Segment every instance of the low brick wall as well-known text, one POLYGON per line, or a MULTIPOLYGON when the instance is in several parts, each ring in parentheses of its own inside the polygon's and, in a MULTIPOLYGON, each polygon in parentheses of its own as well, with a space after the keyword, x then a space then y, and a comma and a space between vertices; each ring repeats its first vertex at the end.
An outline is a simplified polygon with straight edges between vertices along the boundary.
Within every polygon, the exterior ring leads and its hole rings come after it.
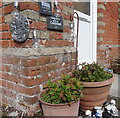
MULTIPOLYGON (((72 2, 65 2, 59 3, 59 8, 61 11, 60 15, 64 16, 63 17, 63 32, 61 31, 47 30, 46 17, 45 15, 41 15, 39 12, 40 7, 38 3, 36 2, 20 2, 19 5, 19 9, 21 14, 25 15, 28 19, 32 21, 30 25, 30 31, 28 39, 23 43, 17 43, 13 41, 10 30, 10 23, 12 20, 11 13, 13 10, 13 3, 7 2, 0 2, 0 11, 2 11, 0 15, 0 51, 1 52, 0 57, 0 89, 1 91, 0 96, 0 101, 3 103, 7 104, 25 112, 31 115, 35 112, 36 112, 40 110, 39 103, 37 96, 40 91, 41 86, 49 80, 47 79, 51 79, 55 80, 60 78, 61 77, 61 73, 67 73, 75 68, 75 53, 74 42, 69 40, 69 23, 71 23, 70 19, 74 11, 72 2), (33 48, 32 46, 33 42, 33 30, 36 29, 37 31, 38 40, 40 40, 41 47, 37 48, 33 48)), ((54 14, 54 6, 52 2, 52 11, 54 14)))

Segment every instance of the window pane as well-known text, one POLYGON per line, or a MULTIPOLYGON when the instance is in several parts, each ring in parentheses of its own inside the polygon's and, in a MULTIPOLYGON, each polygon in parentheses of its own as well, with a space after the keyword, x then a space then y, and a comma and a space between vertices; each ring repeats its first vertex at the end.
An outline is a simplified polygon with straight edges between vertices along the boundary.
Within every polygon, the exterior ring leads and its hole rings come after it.
POLYGON ((86 14, 89 15, 90 15, 90 2, 74 2, 74 9, 81 12, 86 14))

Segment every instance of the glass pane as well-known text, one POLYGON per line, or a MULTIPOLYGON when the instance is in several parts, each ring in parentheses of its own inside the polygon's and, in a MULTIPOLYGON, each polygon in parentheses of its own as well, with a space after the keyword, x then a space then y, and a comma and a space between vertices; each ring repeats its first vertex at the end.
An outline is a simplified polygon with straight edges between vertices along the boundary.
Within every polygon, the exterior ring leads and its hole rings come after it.
POLYGON ((74 9, 81 12, 86 14, 89 15, 90 15, 90 2, 74 2, 74 9))

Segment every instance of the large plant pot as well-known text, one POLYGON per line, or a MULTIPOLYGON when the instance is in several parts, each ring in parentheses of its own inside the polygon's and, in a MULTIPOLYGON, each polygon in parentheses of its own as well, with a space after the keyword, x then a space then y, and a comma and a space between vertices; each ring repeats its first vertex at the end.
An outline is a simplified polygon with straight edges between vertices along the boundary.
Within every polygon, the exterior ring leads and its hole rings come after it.
POLYGON ((66 103, 67 104, 53 104, 47 103, 43 101, 42 101, 41 97, 43 93, 44 92, 47 90, 43 90, 38 96, 39 101, 40 100, 44 116, 48 118, 49 115, 49 117, 54 116, 71 116, 75 117, 78 116, 79 104, 80 103, 79 100, 75 102, 74 100, 70 106, 66 103))
POLYGON ((114 75, 111 79, 105 81, 99 82, 83 82, 84 86, 83 92, 84 96, 85 97, 81 97, 80 106, 83 110, 91 110, 96 106, 103 106, 103 104, 106 100, 110 90, 111 85, 115 78, 114 79, 114 75))

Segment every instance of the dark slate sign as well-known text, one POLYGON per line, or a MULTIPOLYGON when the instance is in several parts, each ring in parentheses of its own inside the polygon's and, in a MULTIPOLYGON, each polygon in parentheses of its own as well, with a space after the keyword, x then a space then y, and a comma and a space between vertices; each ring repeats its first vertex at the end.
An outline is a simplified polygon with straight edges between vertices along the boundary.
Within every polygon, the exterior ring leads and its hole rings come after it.
POLYGON ((43 14, 48 15, 52 15, 52 11, 51 2, 40 2, 40 13, 43 14))
POLYGON ((54 15, 52 16, 47 16, 47 28, 50 29, 59 30, 63 30, 63 20, 62 16, 57 17, 54 15))

